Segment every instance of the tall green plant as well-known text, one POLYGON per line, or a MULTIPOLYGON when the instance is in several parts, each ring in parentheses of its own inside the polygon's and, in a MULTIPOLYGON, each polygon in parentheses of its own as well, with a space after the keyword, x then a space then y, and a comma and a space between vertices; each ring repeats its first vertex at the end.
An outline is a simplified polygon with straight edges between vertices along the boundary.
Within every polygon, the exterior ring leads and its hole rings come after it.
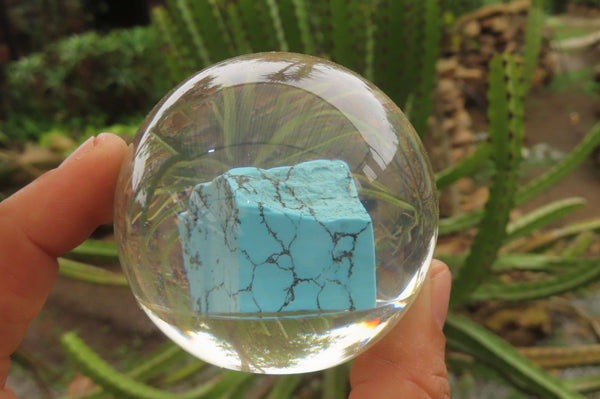
POLYGON ((439 0, 337 0, 319 1, 293 0, 239 0, 230 2, 179 0, 167 0, 167 10, 160 8, 153 10, 153 22, 162 33, 168 56, 166 61, 170 68, 171 83, 175 84, 194 72, 215 62, 244 53, 267 51, 289 51, 310 54, 328 58, 372 79, 401 107, 412 110, 411 119, 418 133, 423 135, 432 107, 432 94, 435 78, 435 64, 440 51, 442 9, 439 0))
POLYGON ((514 58, 507 54, 496 54, 490 62, 488 98, 489 102, 488 115, 490 122, 490 141, 493 149, 492 154, 495 170, 495 175, 491 184, 489 197, 479 229, 464 265, 459 269, 454 281, 451 305, 455 306, 463 304, 489 273, 505 235, 510 212, 513 207, 519 173, 518 169, 523 141, 523 107, 519 84, 520 78, 514 58))

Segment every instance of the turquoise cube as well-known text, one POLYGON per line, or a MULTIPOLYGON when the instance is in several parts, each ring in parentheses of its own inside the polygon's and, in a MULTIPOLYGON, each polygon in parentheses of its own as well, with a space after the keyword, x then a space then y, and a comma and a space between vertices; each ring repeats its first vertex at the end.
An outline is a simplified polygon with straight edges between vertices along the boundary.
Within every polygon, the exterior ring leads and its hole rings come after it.
POLYGON ((183 260, 195 309, 199 312, 212 314, 363 310, 375 307, 376 293, 374 238, 371 218, 359 200, 357 190, 347 164, 339 160, 314 160, 287 167, 264 169, 245 167, 232 169, 209 182, 195 185, 188 201, 188 210, 179 214, 178 227, 182 246, 183 260))

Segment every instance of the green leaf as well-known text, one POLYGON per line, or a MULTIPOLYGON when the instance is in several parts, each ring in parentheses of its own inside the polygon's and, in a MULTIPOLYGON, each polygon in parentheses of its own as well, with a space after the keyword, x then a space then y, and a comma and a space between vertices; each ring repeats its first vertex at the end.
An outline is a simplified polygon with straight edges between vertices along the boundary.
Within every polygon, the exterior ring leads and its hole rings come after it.
POLYGON ((66 277, 90 283, 102 285, 128 286, 128 283, 124 275, 119 273, 115 273, 102 268, 79 262, 63 258, 58 258, 59 268, 59 274, 66 277))
POLYGON ((398 106, 403 107, 414 84, 406 76, 406 62, 411 62, 411 57, 415 51, 411 46, 410 50, 406 45, 412 42, 416 45, 419 41, 416 30, 411 30, 413 24, 406 24, 411 21, 407 16, 405 0, 380 0, 373 13, 373 23, 375 27, 373 64, 374 68, 373 74, 375 84, 382 88, 386 93, 398 106))
POLYGON ((280 16, 279 11, 278 3, 274 0, 265 0, 268 8, 271 20, 272 26, 274 30, 278 45, 278 49, 285 52, 289 51, 289 47, 286 39, 285 34, 280 16))
POLYGON ((592 152, 600 143, 600 123, 597 123, 578 145, 574 149, 569 152, 567 156, 548 171, 538 178, 529 183, 520 189, 517 195, 517 204, 521 204, 533 198, 542 192, 553 186, 569 174, 584 161, 585 161, 592 152))
POLYGON ((493 266, 494 273, 504 273, 517 270, 522 271, 529 271, 546 272, 559 273, 578 264, 581 260, 575 257, 561 256, 555 256, 542 254, 528 253, 507 253, 499 256, 493 266))
POLYGON ((152 11, 152 22, 157 27, 163 42, 168 46, 166 53, 165 62, 169 71, 171 84, 177 83, 191 73, 194 69, 197 63, 192 54, 189 53, 185 38, 177 28, 167 11, 162 7, 155 7, 152 11))
POLYGON ((502 374, 516 386, 524 391, 541 398, 550 399, 556 398, 565 399, 583 399, 584 397, 573 391, 550 374, 532 363, 517 351, 515 347, 481 326, 463 317, 452 314, 448 314, 444 330, 449 347, 466 353, 487 364, 502 374))
POLYGON ((186 32, 189 39, 194 47, 192 54, 197 54, 202 66, 207 66, 211 64, 211 57, 206 47, 205 42, 192 14, 188 0, 169 0, 168 3, 171 9, 171 15, 176 17, 175 20, 176 24, 181 24, 181 26, 186 32))
POLYGON ((584 255, 588 249, 595 241, 597 237, 595 233, 590 231, 585 231, 578 234, 564 249, 561 253, 561 256, 567 257, 571 257, 576 258, 584 255))
POLYGON ((310 27, 305 0, 290 0, 293 2, 298 23, 298 28, 301 35, 301 39, 303 47, 303 52, 307 54, 314 54, 314 46, 311 32, 310 31, 310 27))
POLYGON ((479 209, 478 210, 472 211, 441 219, 438 224, 438 233, 440 236, 454 233, 465 230, 474 226, 480 221, 483 214, 483 210, 479 209))
MULTIPOLYGON (((178 0, 182 3, 188 3, 187 6, 190 12, 194 27, 198 30, 198 34, 202 35, 200 39, 195 38, 195 30, 188 28, 192 34, 193 41, 198 49, 203 48, 206 52, 206 57, 213 62, 221 61, 234 55, 234 51, 232 41, 220 11, 214 0, 204 0, 200 1, 190 0, 178 0), (201 48, 196 41, 201 40, 201 48)), ((205 66, 210 65, 205 60, 205 66)))
POLYGON ((365 18, 365 45, 364 70, 363 74, 366 79, 370 81, 374 81, 375 77, 374 72, 375 46, 375 37, 376 27, 373 18, 373 10, 369 9, 365 18))
MULTIPOLYGON (((515 271, 558 272, 562 272, 567 268, 576 265, 581 261, 579 258, 566 256, 558 256, 530 253, 506 253, 498 256, 492 267, 493 274, 504 273, 515 271)), ((455 271, 463 265, 466 258, 466 254, 436 254, 436 258, 446 263, 455 271)))
POLYGON ((301 374, 295 374, 293 375, 280 376, 275 383, 269 394, 265 399, 287 399, 292 398, 292 395, 302 380, 304 376, 301 374))
POLYGON ((578 391, 584 393, 592 393, 600 391, 600 375, 595 375, 571 378, 564 380, 564 384, 571 390, 578 391))
POLYGON ((563 293, 568 292, 596 281, 600 280, 600 259, 589 260, 580 259, 576 260, 571 260, 569 270, 561 273, 555 272, 548 276, 535 281, 521 282, 514 282, 507 283, 498 281, 485 283, 476 289, 472 296, 472 300, 479 301, 497 300, 508 301, 518 301, 531 300, 545 298, 563 293))
POLYGON ((230 29, 232 30, 233 40, 236 50, 235 50, 237 54, 244 54, 251 53, 252 49, 250 44, 248 40, 247 33, 244 28, 239 12, 238 8, 236 3, 228 3, 226 6, 226 11, 230 29))
POLYGON ((323 371, 323 388, 321 394, 321 399, 346 399, 348 394, 347 388, 348 384, 348 377, 350 369, 348 364, 344 364, 333 368, 327 369, 323 371))
POLYGON ((585 232, 596 231, 600 231, 600 219, 593 219, 591 220, 587 220, 570 224, 566 226, 543 232, 540 235, 533 238, 519 247, 519 251, 531 251, 548 246, 558 240, 573 236, 585 232))
POLYGON ((544 0, 532 0, 528 12, 528 17, 523 55, 521 91, 523 97, 528 93, 534 74, 538 64, 538 60, 543 36, 544 22, 544 15, 543 6, 544 0))
POLYGON ((88 239, 70 252, 69 255, 81 259, 101 261, 118 263, 119 260, 117 248, 114 242, 96 240, 88 239))
POLYGON ((147 385, 115 369, 102 359, 73 332, 68 332, 61 337, 61 342, 69 357, 86 375, 119 398, 146 399, 166 399, 219 398, 224 394, 235 390, 239 384, 252 377, 252 374, 227 371, 212 379, 186 392, 179 393, 166 391, 147 385))
POLYGON ((419 67, 418 86, 416 92, 416 99, 413 105, 413 126, 420 136, 424 135, 427 129, 427 122, 433 110, 433 97, 432 93, 434 88, 436 77, 436 63, 440 53, 441 29, 441 13, 439 0, 424 0, 423 42, 421 53, 422 54, 419 67))
POLYGON ((249 41, 253 51, 256 52, 276 50, 278 47, 275 36, 276 36, 270 16, 268 14, 268 6, 265 0, 238 0, 238 4, 242 21, 248 36, 249 41))
MULTIPOLYGON (((415 108, 414 103, 417 101, 415 97, 418 95, 418 86, 420 83, 421 69, 423 66, 421 61, 423 56, 424 28, 425 23, 424 18, 425 2, 422 0, 405 0, 397 2, 403 4, 404 11, 400 12, 399 17, 395 18, 391 15, 388 16, 390 23, 398 23, 403 25, 402 34, 394 40, 390 39, 397 37, 391 35, 387 38, 389 49, 392 59, 398 60, 398 64, 391 64, 387 79, 398 81, 399 89, 398 98, 392 97, 397 93, 391 92, 391 97, 399 106, 407 108, 408 99, 412 98, 412 108, 415 108)), ((398 26, 390 29, 390 34, 398 30, 398 26)), ((390 11, 394 8, 399 6, 390 7, 390 11)), ((410 113, 412 119, 414 111, 410 113)), ((396 2, 393 0, 388 0, 392 3, 396 2)), ((419 130, 418 134, 423 134, 419 130)))
POLYGON ((354 41, 354 36, 350 24, 351 20, 350 9, 352 1, 342 0, 329 0, 330 6, 332 33, 333 45, 333 60, 340 64, 352 68, 354 51, 353 47, 354 41))
MULTIPOLYGON (((301 23, 297 16, 302 15, 302 11, 306 11, 303 9, 299 9, 300 13, 298 15, 298 6, 303 7, 302 1, 292 0, 278 0, 277 3, 284 36, 288 47, 288 51, 300 53, 304 53, 304 47, 301 29, 303 29, 302 25, 309 22, 305 20, 301 23)), ((305 13, 303 17, 307 17, 305 13)))
POLYGON ((555 201, 540 207, 533 211, 521 217, 507 226, 507 235, 504 242, 512 241, 517 238, 524 236, 540 229, 545 226, 562 218, 572 212, 585 207, 587 201, 583 198, 575 197, 555 201))

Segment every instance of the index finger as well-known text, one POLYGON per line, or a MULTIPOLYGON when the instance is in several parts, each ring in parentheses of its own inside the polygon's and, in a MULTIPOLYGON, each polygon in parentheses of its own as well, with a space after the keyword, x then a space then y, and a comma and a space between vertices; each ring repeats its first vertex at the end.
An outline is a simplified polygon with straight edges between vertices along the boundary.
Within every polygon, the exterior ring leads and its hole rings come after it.
POLYGON ((124 141, 112 134, 102 134, 87 141, 56 169, 48 172, 0 204, 0 390, 4 386, 8 370, 8 357, 18 346, 30 322, 40 310, 55 280, 58 270, 57 257, 77 246, 99 225, 110 221, 116 180, 126 148, 124 141))

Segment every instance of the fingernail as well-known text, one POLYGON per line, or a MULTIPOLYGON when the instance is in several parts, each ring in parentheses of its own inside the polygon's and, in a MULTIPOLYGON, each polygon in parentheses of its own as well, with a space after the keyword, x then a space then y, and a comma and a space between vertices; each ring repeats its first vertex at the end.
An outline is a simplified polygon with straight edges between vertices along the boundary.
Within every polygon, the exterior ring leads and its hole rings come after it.
POLYGON ((440 329, 442 329, 447 315, 451 289, 451 274, 446 265, 437 261, 433 261, 436 262, 432 265, 431 286, 431 293, 432 313, 433 317, 440 329))
POLYGON ((74 151, 62 162, 60 166, 62 166, 77 160, 81 159, 82 157, 93 149, 96 143, 94 142, 98 139, 94 136, 92 136, 83 143, 74 151))
POLYGON ((104 132, 105 133, 100 133, 95 139, 94 146, 96 146, 105 142, 108 138, 109 137, 113 134, 104 132))

